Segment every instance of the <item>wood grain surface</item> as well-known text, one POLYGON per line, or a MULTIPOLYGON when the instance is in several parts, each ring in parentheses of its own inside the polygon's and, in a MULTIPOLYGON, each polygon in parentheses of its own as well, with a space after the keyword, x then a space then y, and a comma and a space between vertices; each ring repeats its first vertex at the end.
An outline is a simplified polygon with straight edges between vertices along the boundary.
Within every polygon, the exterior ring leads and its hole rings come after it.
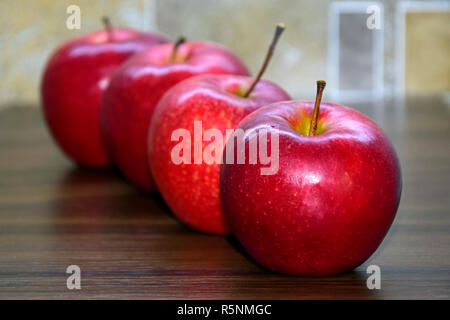
POLYGON ((450 299, 450 122, 449 111, 438 99, 423 99, 351 105, 369 115, 384 128, 393 141, 401 160, 404 184, 402 199, 396 219, 387 237, 374 255, 354 271, 335 276, 320 278, 291 277, 272 273, 255 264, 243 251, 235 239, 197 233, 179 223, 171 214, 160 197, 145 194, 133 188, 115 172, 102 171, 98 172, 77 167, 62 154, 50 138, 38 108, 17 107, 7 108, 0 112, 0 298, 7 299, 165 299, 169 298, 186 299, 403 299, 450 299), (82 269, 81 290, 68 290, 66 286, 66 267, 75 264, 82 269), (366 267, 374 263, 381 268, 381 290, 369 290, 366 286, 366 267))

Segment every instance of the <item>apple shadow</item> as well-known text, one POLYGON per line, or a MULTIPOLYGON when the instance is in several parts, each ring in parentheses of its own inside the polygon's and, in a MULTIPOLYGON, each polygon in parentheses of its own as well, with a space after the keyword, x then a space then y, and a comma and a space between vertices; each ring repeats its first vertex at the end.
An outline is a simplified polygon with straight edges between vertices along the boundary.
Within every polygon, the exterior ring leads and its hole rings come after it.
MULTIPOLYGON (((171 218, 176 219, 176 218, 171 210, 167 204, 164 200, 162 196, 159 192, 153 192, 155 193, 151 193, 150 196, 155 204, 155 205, 159 207, 160 211, 162 212, 171 218)), ((149 195, 146 191, 142 190, 140 190, 138 191, 144 194, 149 195)))
POLYGON ((159 193, 150 193, 144 190, 138 188, 128 182, 123 176, 118 169, 112 167, 104 169, 91 168, 82 166, 71 166, 60 173, 55 182, 53 196, 49 204, 49 211, 55 220, 53 221, 62 221, 62 219, 87 219, 94 221, 108 223, 108 220, 119 218, 136 218, 141 219, 162 214, 173 219, 175 218, 159 193))
POLYGON ((269 287, 273 286, 273 295, 287 299, 307 298, 310 299, 338 299, 342 298, 359 299, 378 299, 383 297, 383 293, 376 290, 369 290, 366 285, 367 275, 361 266, 349 271, 338 274, 318 277, 298 276, 281 274, 264 267, 251 257, 240 243, 235 236, 230 235, 226 237, 228 243, 248 261, 266 274, 265 278, 265 282, 269 287), (289 288, 289 293, 285 293, 284 291, 278 292, 282 287, 281 283, 285 284, 286 288, 289 288))
POLYGON ((227 235, 226 238, 228 242, 233 248, 254 265, 268 272, 273 273, 275 273, 261 265, 249 255, 242 245, 234 235, 227 235))
POLYGON ((168 205, 166 203, 162 196, 158 191, 154 192, 150 192, 142 188, 131 183, 117 167, 113 167, 108 171, 112 174, 114 174, 117 179, 133 188, 137 195, 142 197, 146 197, 151 198, 156 205, 160 210, 162 212, 168 216, 175 219, 175 217, 168 205))

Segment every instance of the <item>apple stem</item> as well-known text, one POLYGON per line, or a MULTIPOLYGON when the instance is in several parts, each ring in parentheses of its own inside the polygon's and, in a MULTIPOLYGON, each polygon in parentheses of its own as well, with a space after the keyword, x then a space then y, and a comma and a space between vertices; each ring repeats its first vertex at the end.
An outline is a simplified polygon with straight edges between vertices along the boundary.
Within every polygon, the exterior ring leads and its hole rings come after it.
POLYGON ((108 36, 108 40, 111 41, 112 41, 113 37, 113 33, 112 26, 111 22, 108 16, 103 16, 102 19, 102 21, 104 25, 105 29, 107 32, 108 36))
POLYGON ((170 58, 169 62, 175 62, 176 60, 176 56, 179 46, 185 42, 186 42, 186 38, 184 36, 180 36, 174 44, 172 52, 170 58))
POLYGON ((285 25, 283 23, 279 23, 276 27, 276 29, 272 40, 268 50, 263 64, 257 76, 253 82, 251 86, 244 95, 243 97, 246 98, 249 96, 261 78, 265 71, 272 57, 277 43, 281 35, 285 29, 285 25))
POLYGON ((323 80, 318 80, 317 83, 317 90, 315 104, 313 114, 311 121, 309 132, 308 136, 313 136, 316 134, 318 117, 320 109, 320 105, 322 97, 323 92, 326 85, 326 82, 323 80))

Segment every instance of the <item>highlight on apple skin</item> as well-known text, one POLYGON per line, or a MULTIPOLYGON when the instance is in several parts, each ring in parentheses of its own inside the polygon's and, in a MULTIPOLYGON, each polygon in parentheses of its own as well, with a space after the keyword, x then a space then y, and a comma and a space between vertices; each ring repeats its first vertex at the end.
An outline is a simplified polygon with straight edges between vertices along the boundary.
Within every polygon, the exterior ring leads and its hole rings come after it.
POLYGON ((196 136, 212 128, 219 130, 225 144, 226 130, 235 128, 244 117, 259 108, 272 102, 291 99, 287 93, 277 85, 269 81, 259 80, 248 98, 243 96, 256 80, 254 78, 234 75, 203 75, 186 80, 171 88, 164 96, 156 107, 150 128, 149 136, 148 159, 150 168, 159 191, 168 205, 176 216, 187 225, 199 231, 216 234, 229 234, 229 229, 224 219, 221 207, 219 192, 220 163, 223 147, 218 154, 219 162, 209 163, 203 159, 197 164, 194 158, 195 140, 200 139, 200 153, 204 153, 208 145, 203 138, 196 136), (191 138, 188 142, 188 149, 192 151, 188 158, 190 163, 175 163, 172 158, 172 151, 177 143, 186 143, 186 141, 174 141, 172 134, 180 129, 187 130, 191 138), (202 128, 199 133, 195 133, 194 121, 201 121, 202 128))
MULTIPOLYGON (((259 131, 262 127, 277 131, 279 139, 279 171, 272 175, 260 175, 260 164, 238 164, 223 163, 221 167, 220 194, 225 218, 232 231, 248 253, 261 265, 271 270, 289 275, 324 276, 352 270, 370 257, 381 243, 393 222, 400 200, 402 185, 400 166, 395 150, 386 135, 373 121, 356 111, 343 106, 329 103, 322 103, 315 136, 308 136, 315 102, 307 101, 290 101, 271 104, 252 113, 241 122, 239 129, 259 131)), ((250 135, 241 137, 247 156, 250 135)))
POLYGON ((99 167, 110 166, 110 160, 102 140, 99 117, 101 100, 113 72, 127 59, 133 54, 153 45, 168 42, 165 38, 159 35, 122 28, 113 28, 108 24, 104 30, 85 35, 72 40, 57 48, 46 65, 41 82, 41 98, 45 119, 54 139, 67 156, 80 165, 99 167))
POLYGON ((207 42, 185 42, 179 41, 175 44, 165 44, 152 47, 137 54, 131 58, 115 73, 105 94, 102 105, 101 114, 101 126, 105 143, 114 163, 133 184, 147 191, 154 192, 156 188, 147 164, 147 140, 150 123, 155 106, 166 91, 176 84, 188 78, 202 74, 228 74, 249 75, 249 71, 245 65, 236 55, 226 48, 218 44, 207 42))

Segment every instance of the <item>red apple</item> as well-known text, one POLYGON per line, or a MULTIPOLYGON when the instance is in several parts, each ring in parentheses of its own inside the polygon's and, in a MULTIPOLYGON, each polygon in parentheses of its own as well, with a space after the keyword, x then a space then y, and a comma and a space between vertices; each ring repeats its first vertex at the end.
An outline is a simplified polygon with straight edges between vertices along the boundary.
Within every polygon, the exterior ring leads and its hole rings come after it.
POLYGON ((260 79, 272 55, 276 43, 284 29, 284 25, 278 25, 263 66, 256 79, 248 77, 230 75, 216 76, 200 76, 184 81, 168 91, 157 106, 150 128, 149 139, 149 165, 157 186, 166 202, 176 216, 187 225, 200 231, 216 234, 228 234, 229 230, 222 213, 219 192, 220 162, 222 158, 222 153, 227 137, 227 130, 234 129, 245 116, 264 105, 283 100, 290 100, 289 95, 276 84, 260 79), (177 159, 181 156, 184 160, 177 159))
POLYGON ((227 234, 229 230, 222 213, 219 192, 220 162, 211 162, 205 158, 205 151, 208 145, 208 137, 204 136, 211 129, 217 129, 220 133, 220 138, 214 138, 214 142, 221 139, 222 148, 218 147, 217 156, 219 161, 226 141, 226 130, 235 128, 244 117, 258 108, 276 101, 289 100, 289 96, 285 91, 275 84, 264 80, 259 81, 249 97, 245 98, 241 95, 254 83, 254 78, 230 75, 203 75, 184 81, 171 89, 165 94, 156 108, 150 128, 149 139, 149 164, 156 184, 165 201, 176 216, 183 222, 189 226, 200 231, 217 234, 227 234), (181 163, 173 158, 173 153, 177 158, 178 152, 175 148, 180 143, 188 143, 191 155, 181 154, 189 159, 181 163), (178 129, 189 131, 190 140, 185 141, 176 133, 178 129), (195 158, 196 142, 200 149, 198 162, 195 158), (201 121, 201 128, 198 122, 196 126, 193 121, 201 121))
POLYGON ((120 28, 107 28, 107 29, 86 35, 75 39, 59 47, 50 58, 44 72, 41 87, 42 104, 46 120, 54 139, 69 157, 81 165, 96 166, 107 166, 110 162, 102 141, 99 116, 102 96, 113 72, 131 55, 151 45, 167 42, 164 38, 158 35, 143 33, 132 30, 120 28))
MULTIPOLYGON (((248 253, 258 262, 268 269, 291 275, 324 276, 343 272, 353 269, 370 257, 382 241, 394 219, 400 200, 402 182, 399 162, 392 144, 380 128, 368 118, 360 113, 344 106, 328 103, 322 104, 317 120, 317 131, 309 135, 314 105, 312 101, 291 101, 272 104, 256 111, 244 119, 238 127, 245 131, 256 132, 265 128, 273 133, 278 132, 278 171, 270 175, 261 175, 260 169, 266 166, 259 164, 249 164, 247 157, 244 164, 224 163, 221 168, 220 194, 226 219, 232 231, 248 253)), ((245 151, 248 155, 250 134, 237 139, 236 145, 245 144, 245 151)))
POLYGON ((229 50, 216 44, 204 42, 186 42, 178 45, 166 44, 152 47, 138 54, 125 63, 115 74, 104 97, 101 115, 102 129, 106 143, 114 162, 128 179, 138 186, 148 191, 156 191, 147 163, 147 140, 149 127, 154 108, 161 97, 170 87, 185 79, 201 74, 236 74, 247 75, 248 71, 244 64, 229 50))

